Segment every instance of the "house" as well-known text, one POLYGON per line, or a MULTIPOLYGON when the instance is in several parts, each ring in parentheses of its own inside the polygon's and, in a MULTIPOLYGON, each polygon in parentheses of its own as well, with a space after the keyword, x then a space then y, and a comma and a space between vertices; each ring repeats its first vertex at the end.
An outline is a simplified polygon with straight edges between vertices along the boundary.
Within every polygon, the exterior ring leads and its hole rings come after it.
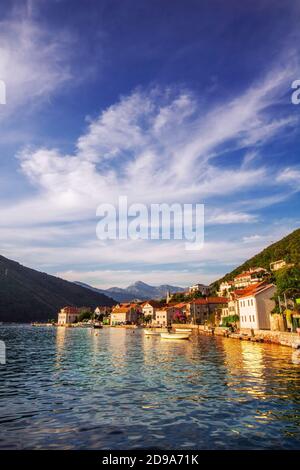
POLYGON ((240 320, 240 328, 253 329, 270 329, 271 325, 270 320, 270 315, 275 306, 275 301, 271 299, 275 295, 276 287, 274 284, 269 284, 265 282, 261 282, 244 289, 243 293, 238 296, 238 308, 240 320))
POLYGON ((276 271, 285 267, 287 263, 286 262, 285 260, 280 260, 270 263, 270 270, 272 271, 276 271))
POLYGON ((57 322, 59 326, 64 326, 76 322, 81 313, 81 310, 76 307, 71 306, 67 306, 62 308, 58 314, 58 322, 57 322))
POLYGON ((229 297, 229 294, 232 289, 234 286, 234 285, 233 281, 225 281, 221 283, 219 287, 219 291, 217 293, 219 297, 229 297))
POLYGON ((280 259, 282 260, 280 260, 270 263, 270 270, 272 271, 276 271, 283 268, 293 267, 294 265, 294 263, 289 263, 289 264, 284 260, 280 259))
POLYGON ((153 327, 154 326, 170 326, 173 320, 173 317, 178 310, 178 309, 173 306, 169 307, 164 307, 156 310, 155 317, 152 322, 153 327))
POLYGON ((151 320, 155 319, 155 314, 157 309, 162 308, 162 304, 159 302, 154 300, 150 300, 145 302, 141 305, 142 309, 142 312, 145 318, 146 316, 150 317, 151 315, 151 320))
POLYGON ((189 288, 189 293, 193 294, 194 293, 200 293, 204 296, 208 296, 210 291, 209 287, 202 284, 196 284, 190 287, 189 288))
POLYGON ((112 309, 111 307, 105 306, 97 306, 94 311, 94 314, 97 316, 101 316, 99 315, 107 316, 111 313, 112 309))
POLYGON ((222 307, 221 311, 220 324, 221 325, 222 325, 224 318, 228 317, 229 316, 229 312, 228 303, 226 307, 222 307))
POLYGON ((167 326, 172 324, 175 315, 179 313, 184 313, 184 308, 186 304, 184 303, 180 303, 182 304, 173 304, 171 305, 169 304, 163 307, 158 308, 155 313, 155 317, 152 321, 152 325, 155 326, 167 326))
POLYGON ((245 288, 253 284, 253 285, 265 279, 269 274, 267 270, 263 268, 251 268, 247 271, 243 272, 235 277, 233 281, 235 290, 236 289, 245 288))
POLYGON ((110 324, 113 325, 130 322, 131 323, 136 323, 138 319, 139 314, 141 313, 141 309, 139 305, 134 303, 135 304, 120 304, 113 308, 111 314, 110 324))
POLYGON ((222 307, 221 312, 220 324, 224 323, 223 322, 223 319, 227 317, 231 317, 237 315, 239 316, 238 301, 234 293, 231 293, 229 298, 227 299, 228 303, 222 307))
POLYGON ((195 299, 194 300, 173 306, 176 308, 180 308, 187 318, 187 322, 197 324, 204 324, 208 320, 210 315, 219 311, 223 306, 227 305, 228 299, 223 297, 207 297, 203 298, 195 299))

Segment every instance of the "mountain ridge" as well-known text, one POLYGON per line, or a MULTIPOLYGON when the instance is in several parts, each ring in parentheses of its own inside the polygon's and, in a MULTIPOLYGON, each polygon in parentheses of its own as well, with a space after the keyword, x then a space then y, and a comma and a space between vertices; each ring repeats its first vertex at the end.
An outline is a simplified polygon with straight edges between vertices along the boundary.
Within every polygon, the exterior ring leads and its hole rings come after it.
POLYGON ((300 227, 278 241, 271 244, 230 272, 226 274, 220 279, 215 281, 210 285, 213 289, 217 289, 217 288, 221 282, 232 280, 237 275, 249 269, 249 268, 260 267, 270 270, 270 263, 282 259, 289 263, 300 264, 300 227))
POLYGON ((186 289, 182 287, 174 286, 166 284, 154 286, 147 284, 142 281, 137 281, 125 288, 113 287, 105 289, 96 288, 85 283, 79 281, 75 281, 75 284, 83 286, 86 288, 89 288, 94 291, 102 293, 106 295, 111 295, 116 301, 121 302, 129 302, 136 299, 143 300, 155 299, 160 299, 166 296, 168 289, 171 293, 178 292, 184 292, 186 289))
POLYGON ((20 322, 43 321, 56 318, 59 309, 67 305, 96 307, 98 305, 104 305, 111 306, 116 303, 113 299, 103 294, 95 292, 73 283, 34 269, 24 266, 17 262, 0 255, 0 321, 13 322, 20 322))

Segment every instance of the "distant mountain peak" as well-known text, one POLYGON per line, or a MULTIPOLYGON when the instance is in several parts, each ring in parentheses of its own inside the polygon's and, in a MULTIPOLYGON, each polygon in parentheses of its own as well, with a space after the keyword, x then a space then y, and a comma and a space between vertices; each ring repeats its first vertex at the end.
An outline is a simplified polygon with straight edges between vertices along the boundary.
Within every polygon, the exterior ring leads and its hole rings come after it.
MULTIPOLYGON (((160 299, 166 296, 168 290, 172 293, 177 292, 182 292, 186 290, 185 288, 175 286, 167 285, 153 286, 139 280, 125 288, 113 287, 106 289, 99 289, 89 286, 91 289, 113 297, 116 301, 120 302, 124 302, 139 299, 139 300, 160 299)), ((76 284, 83 285, 79 282, 76 282, 76 284)), ((87 287, 86 283, 84 286, 87 287)))
POLYGON ((153 287, 149 285, 142 281, 137 281, 135 282, 129 286, 128 287, 153 287))

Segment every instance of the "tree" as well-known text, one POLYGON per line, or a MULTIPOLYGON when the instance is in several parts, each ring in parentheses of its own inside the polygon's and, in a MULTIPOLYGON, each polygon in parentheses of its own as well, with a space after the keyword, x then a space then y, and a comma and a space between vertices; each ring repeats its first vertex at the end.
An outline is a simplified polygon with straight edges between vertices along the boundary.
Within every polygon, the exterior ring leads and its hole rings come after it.
POLYGON ((237 315, 229 315, 231 316, 223 317, 222 322, 222 326, 226 327, 235 326, 235 328, 237 323, 239 320, 239 316, 237 315))
POLYGON ((152 315, 144 315, 143 317, 143 321, 147 324, 151 322, 152 320, 152 315))
POLYGON ((93 314, 92 312, 88 310, 83 310, 85 311, 82 311, 78 318, 78 321, 81 322, 85 320, 88 320, 92 318, 93 314))
POLYGON ((282 269, 275 273, 277 290, 277 296, 283 296, 284 294, 289 298, 294 299, 300 296, 300 266, 293 266, 293 267, 282 269))

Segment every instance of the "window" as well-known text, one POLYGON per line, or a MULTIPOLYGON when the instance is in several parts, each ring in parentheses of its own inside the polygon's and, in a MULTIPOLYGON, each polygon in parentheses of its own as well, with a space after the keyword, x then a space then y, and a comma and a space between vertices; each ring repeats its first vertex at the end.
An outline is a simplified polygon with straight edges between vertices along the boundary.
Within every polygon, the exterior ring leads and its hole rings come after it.
POLYGON ((249 315, 249 322, 251 322, 251 315, 249 315))
POLYGON ((251 304, 253 307, 254 304, 253 299, 251 299, 251 304))

